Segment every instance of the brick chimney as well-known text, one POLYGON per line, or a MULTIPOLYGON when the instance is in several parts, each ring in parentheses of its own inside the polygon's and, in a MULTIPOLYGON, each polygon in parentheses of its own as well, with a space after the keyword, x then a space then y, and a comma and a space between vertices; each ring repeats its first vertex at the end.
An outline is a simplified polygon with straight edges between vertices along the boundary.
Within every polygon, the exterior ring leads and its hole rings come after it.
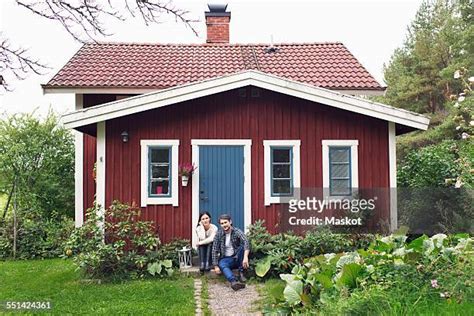
POLYGON ((231 12, 226 12, 227 4, 224 5, 220 4, 208 4, 209 10, 208 12, 205 12, 205 16, 207 29, 207 36, 206 43, 229 43, 229 27, 231 15, 231 12))

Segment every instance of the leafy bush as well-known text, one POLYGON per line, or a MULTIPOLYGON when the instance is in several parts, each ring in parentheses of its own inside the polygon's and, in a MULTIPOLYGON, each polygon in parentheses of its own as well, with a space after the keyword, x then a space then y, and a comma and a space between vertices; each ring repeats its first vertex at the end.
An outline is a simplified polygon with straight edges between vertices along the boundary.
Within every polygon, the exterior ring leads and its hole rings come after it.
MULTIPOLYGON (((29 213, 33 210, 45 218, 58 220, 63 216, 68 216, 72 218, 74 210, 74 139, 70 131, 62 127, 57 116, 51 112, 44 120, 40 120, 32 114, 17 114, 0 120, 0 194, 5 194, 10 201, 17 200, 17 214, 29 213)), ((5 208, 0 216, 4 219, 11 204, 9 208, 5 208)))
POLYGON ((313 231, 308 232, 305 236, 299 236, 292 233, 284 233, 272 235, 266 230, 263 220, 259 220, 249 227, 249 231, 248 236, 252 251, 252 258, 250 261, 250 270, 260 277, 269 276, 277 276, 281 273, 288 273, 297 265, 303 262, 305 258, 321 254, 327 252, 338 252, 354 250, 363 247, 367 247, 373 239, 373 235, 355 235, 332 233, 328 228, 323 228, 313 231))
POLYGON ((456 162, 455 145, 453 141, 446 141, 438 145, 434 145, 412 151, 406 156, 403 164, 399 167, 397 176, 398 182, 398 186, 403 187, 442 187, 446 186, 445 179, 456 177, 458 166, 456 162))
POLYGON ((162 260, 171 260, 174 266, 179 266, 178 249, 182 249, 184 247, 189 247, 190 243, 190 241, 185 239, 174 238, 171 242, 164 244, 161 245, 158 249, 156 255, 157 259, 162 260))
POLYGON ((161 246, 160 241, 155 232, 152 222, 141 221, 139 208, 114 201, 110 207, 105 210, 105 222, 99 217, 100 207, 96 206, 88 210, 86 217, 86 221, 83 226, 75 230, 65 246, 65 256, 74 256, 74 262, 81 269, 85 276, 93 278, 111 279, 134 278, 142 278, 146 276, 171 276, 173 272, 172 266, 178 264, 176 248, 188 245, 189 241, 176 240, 169 244, 161 246), (100 223, 104 226, 104 234, 100 223))
POLYGON ((408 243, 407 237, 400 233, 377 239, 368 249, 338 254, 330 253, 306 259, 303 264, 296 265, 290 274, 279 275, 286 283, 283 293, 284 300, 280 300, 279 309, 291 313, 315 311, 325 314, 351 314, 359 315, 388 313, 401 314, 412 314, 416 303, 421 308, 434 304, 440 307, 450 302, 458 304, 469 304, 474 294, 472 276, 474 269, 474 238, 461 234, 448 237, 441 233, 428 238, 426 234, 408 243))
POLYGON ((474 185, 474 146, 467 140, 461 141, 445 141, 439 144, 411 151, 402 163, 398 171, 398 178, 399 224, 409 226, 413 233, 424 233, 431 234, 441 231, 446 233, 463 232, 474 233, 474 209, 472 189, 474 185))
MULTIPOLYGON (((57 257, 63 253, 63 244, 69 237, 74 227, 73 221, 66 217, 62 217, 58 220, 47 219, 37 212, 29 212, 17 217, 17 232, 16 259, 26 259, 49 258, 57 257)), ((13 217, 7 216, 5 220, 0 220, 0 259, 6 259, 13 258, 14 238, 14 221, 13 217)))

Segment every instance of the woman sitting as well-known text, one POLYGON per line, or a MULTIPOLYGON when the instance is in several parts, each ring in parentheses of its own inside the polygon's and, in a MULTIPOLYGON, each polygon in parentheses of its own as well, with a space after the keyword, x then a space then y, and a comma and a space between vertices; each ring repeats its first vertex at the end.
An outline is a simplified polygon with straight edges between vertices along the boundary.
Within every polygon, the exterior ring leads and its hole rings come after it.
POLYGON ((211 223, 211 217, 209 212, 204 212, 199 214, 199 220, 198 224, 196 228, 197 240, 197 244, 200 263, 200 272, 210 271, 211 265, 211 258, 212 246, 214 238, 218 229, 215 225, 211 223))

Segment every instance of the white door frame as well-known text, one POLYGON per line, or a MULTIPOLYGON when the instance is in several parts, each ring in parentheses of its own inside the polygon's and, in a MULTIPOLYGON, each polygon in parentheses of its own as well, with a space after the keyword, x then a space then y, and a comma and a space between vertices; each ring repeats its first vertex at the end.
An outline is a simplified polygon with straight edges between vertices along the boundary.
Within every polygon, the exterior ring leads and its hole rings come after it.
POLYGON ((195 230, 198 221, 198 217, 200 212, 199 207, 199 160, 199 146, 207 145, 216 146, 244 146, 244 223, 245 231, 247 231, 247 226, 251 224, 251 151, 252 139, 191 139, 192 151, 192 162, 198 167, 192 177, 192 219, 191 223, 192 241, 192 245, 195 246, 197 241, 195 230))

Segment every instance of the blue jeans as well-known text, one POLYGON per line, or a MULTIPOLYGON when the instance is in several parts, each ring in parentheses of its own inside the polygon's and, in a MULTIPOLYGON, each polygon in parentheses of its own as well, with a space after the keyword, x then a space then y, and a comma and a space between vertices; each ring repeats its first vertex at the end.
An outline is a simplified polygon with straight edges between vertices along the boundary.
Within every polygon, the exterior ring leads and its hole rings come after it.
POLYGON ((243 247, 239 247, 237 251, 234 255, 235 256, 227 257, 223 257, 223 258, 219 260, 218 265, 225 277, 229 282, 233 282, 237 280, 236 279, 232 272, 232 269, 236 269, 237 267, 242 273, 243 269, 242 263, 243 261, 244 249, 243 247))
POLYGON ((198 246, 198 252, 200 263, 200 268, 203 269, 207 269, 211 266, 210 261, 211 263, 211 257, 212 247, 213 243, 208 243, 210 244, 202 245, 198 246))

